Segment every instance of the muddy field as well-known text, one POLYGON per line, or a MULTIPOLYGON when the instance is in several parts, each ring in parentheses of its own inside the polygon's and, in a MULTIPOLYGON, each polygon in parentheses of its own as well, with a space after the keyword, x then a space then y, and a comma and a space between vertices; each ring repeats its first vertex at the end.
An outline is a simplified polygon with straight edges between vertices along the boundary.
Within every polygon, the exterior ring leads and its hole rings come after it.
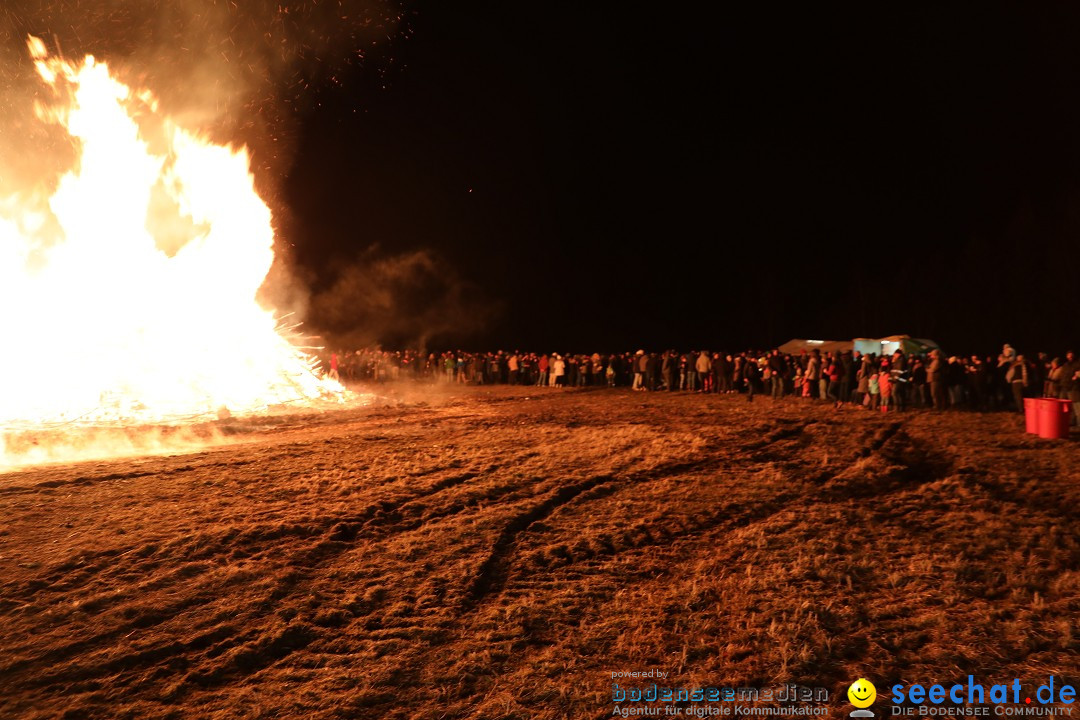
POLYGON ((85 463, 0 474, 0 718, 610 718, 613 671, 658 668, 682 685, 821 685, 836 693, 835 717, 846 685, 859 676, 886 681, 1064 677, 1080 681, 1080 658, 1080 446, 1023 435, 1020 418, 1003 414, 879 414, 790 401, 598 391, 497 388, 409 395, 401 405, 305 416, 240 429, 229 444, 186 455, 85 463))

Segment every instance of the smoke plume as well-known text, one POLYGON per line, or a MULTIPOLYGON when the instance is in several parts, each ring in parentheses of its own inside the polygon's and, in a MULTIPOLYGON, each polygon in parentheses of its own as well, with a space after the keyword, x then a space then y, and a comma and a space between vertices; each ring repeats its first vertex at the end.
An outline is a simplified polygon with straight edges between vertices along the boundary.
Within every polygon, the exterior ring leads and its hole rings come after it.
POLYGON ((376 345, 425 348, 463 342, 491 322, 499 311, 499 307, 483 298, 477 289, 458 275, 447 263, 431 252, 418 251, 392 257, 377 257, 377 249, 371 249, 357 262, 342 269, 329 287, 313 296, 308 312, 309 330, 320 332, 325 341, 335 347, 352 348, 376 345))
MULTIPOLYGON (((289 237, 290 215, 279 198, 280 181, 291 165, 298 129, 306 110, 358 72, 386 80, 396 71, 395 45, 411 33, 403 0, 97 0, 9 0, 0 5, 0 76, 6 100, 0 107, 0 198, 54 181, 74 158, 69 139, 52 126, 37 119, 32 109, 43 91, 25 46, 29 34, 43 38, 51 53, 75 59, 90 54, 105 61, 131 88, 148 88, 159 99, 163 111, 186 128, 204 133, 216 141, 248 146, 259 193, 273 207, 278 237, 289 237)), ((328 288, 310 297, 311 278, 296 277, 285 242, 277 243, 277 261, 259 297, 281 311, 295 311, 306 323, 302 333, 322 333, 328 341, 345 344, 424 344, 438 337, 465 337, 492 316, 488 306, 477 299, 475 290, 435 255, 420 251, 393 258, 380 257, 375 248, 335 275, 328 288)), ((187 237, 186 227, 177 227, 177 237, 187 237)))
POLYGON ((0 76, 6 100, 0 113, 0 153, 10 174, 33 162, 42 149, 27 136, 35 130, 20 98, 32 99, 40 89, 26 50, 26 37, 32 34, 45 40, 51 51, 76 59, 89 53, 108 62, 130 86, 150 88, 159 98, 165 111, 186 127, 210 133, 216 141, 240 143, 251 148, 258 169, 273 176, 287 170, 300 113, 357 67, 384 75, 394 70, 394 42, 409 33, 402 3, 391 0, 329 0, 317 3, 297 0, 200 0, 6 0, 0 7, 0 76))

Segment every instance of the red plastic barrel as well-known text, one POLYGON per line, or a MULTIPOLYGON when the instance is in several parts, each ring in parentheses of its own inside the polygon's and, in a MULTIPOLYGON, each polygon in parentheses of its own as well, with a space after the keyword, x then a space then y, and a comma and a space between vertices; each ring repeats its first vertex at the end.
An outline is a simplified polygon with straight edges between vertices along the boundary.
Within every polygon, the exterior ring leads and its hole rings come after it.
POLYGON ((1038 404, 1039 426, 1039 436, 1048 439, 1067 439, 1069 435, 1069 426, 1072 402, 1054 399, 1041 399, 1038 404))
POLYGON ((1027 433, 1034 434, 1039 434, 1039 420, 1040 414, 1038 410, 1039 399, 1035 398, 1024 398, 1025 429, 1027 433))

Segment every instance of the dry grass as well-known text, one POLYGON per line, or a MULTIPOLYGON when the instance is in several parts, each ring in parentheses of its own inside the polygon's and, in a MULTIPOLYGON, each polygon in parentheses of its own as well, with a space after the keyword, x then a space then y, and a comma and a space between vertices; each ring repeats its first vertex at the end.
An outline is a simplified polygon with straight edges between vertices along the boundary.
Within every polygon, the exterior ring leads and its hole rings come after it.
POLYGON ((881 415, 787 402, 606 392, 518 391, 504 388, 411 398, 404 406, 304 417, 241 433, 238 443, 193 455, 79 464, 0 475, 0 718, 599 718, 610 714, 610 670, 661 668, 680 684, 811 684, 839 691, 855 677, 911 678, 1076 676, 1080 601, 1080 542, 1074 529, 1080 509, 1080 448, 1023 436, 1016 418, 1003 415, 881 415))

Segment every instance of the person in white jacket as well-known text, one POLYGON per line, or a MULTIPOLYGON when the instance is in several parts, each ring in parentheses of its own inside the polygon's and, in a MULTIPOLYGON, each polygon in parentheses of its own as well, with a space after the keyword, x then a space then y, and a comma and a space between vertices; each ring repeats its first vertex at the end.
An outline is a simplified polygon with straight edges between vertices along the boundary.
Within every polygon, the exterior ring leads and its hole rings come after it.
POLYGON ((552 386, 563 386, 565 373, 565 360, 559 355, 555 353, 552 365, 552 376, 551 380, 552 386))

